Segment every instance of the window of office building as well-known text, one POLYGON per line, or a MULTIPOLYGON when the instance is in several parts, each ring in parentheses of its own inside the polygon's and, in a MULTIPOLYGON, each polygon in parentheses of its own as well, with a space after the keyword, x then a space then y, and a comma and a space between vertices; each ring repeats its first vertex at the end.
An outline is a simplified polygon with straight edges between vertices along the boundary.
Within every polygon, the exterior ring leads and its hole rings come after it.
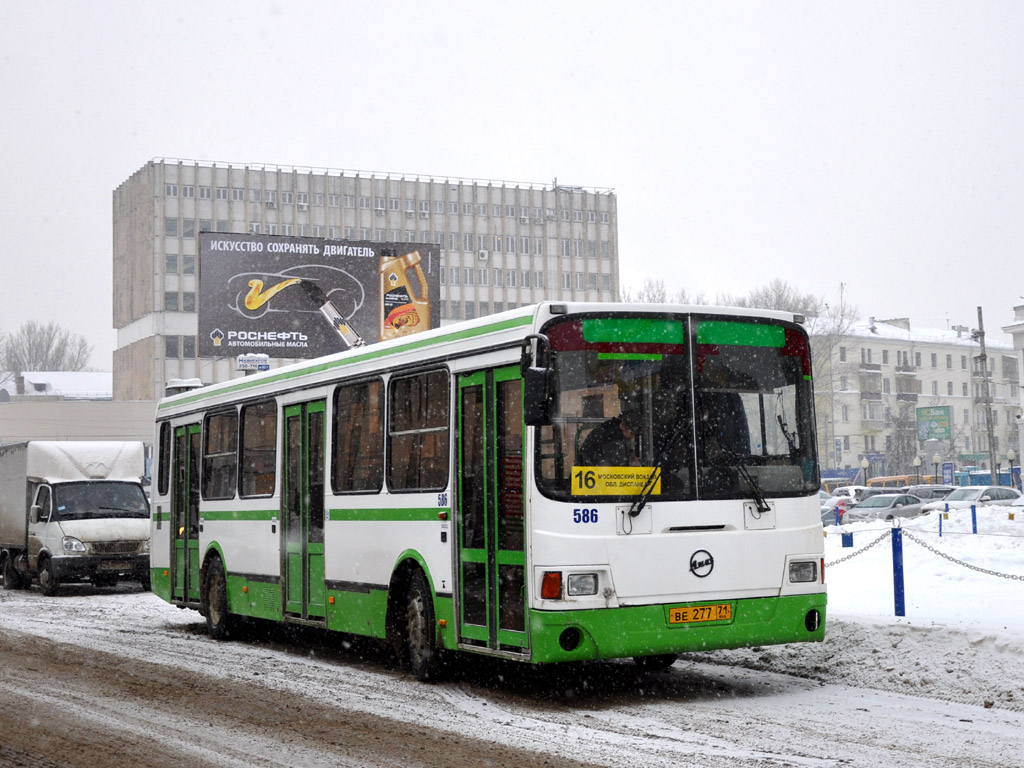
POLYGON ((196 312, 195 292, 182 292, 182 311, 189 312, 196 312))
POLYGON ((179 311, 179 295, 177 291, 165 291, 164 307, 165 311, 179 311))
POLYGON ((176 254, 169 253, 165 255, 165 274, 177 274, 178 270, 178 255, 176 254))
POLYGON ((193 186, 186 186, 188 185, 182 187, 182 198, 195 198, 195 190, 193 186))
POLYGON ((200 186, 199 189, 199 195, 200 199, 211 199, 211 188, 207 186, 200 186))
POLYGON ((236 189, 232 189, 232 201, 240 202, 244 200, 244 190, 235 188, 236 189))
POLYGON ((178 237, 178 219, 173 217, 165 217, 165 222, 164 233, 166 237, 178 237))
POLYGON ((179 357, 179 337, 176 335, 168 335, 164 337, 165 349, 165 358, 171 359, 175 359, 179 357))
POLYGON ((216 200, 228 200, 228 187, 216 187, 216 200))
POLYGON ((177 197, 178 193, 176 184, 165 184, 165 196, 170 197, 177 197))
POLYGON ((195 255, 182 255, 182 272, 186 275, 195 275, 195 255))
POLYGON ((185 238, 195 238, 195 218, 182 218, 182 236, 185 238))

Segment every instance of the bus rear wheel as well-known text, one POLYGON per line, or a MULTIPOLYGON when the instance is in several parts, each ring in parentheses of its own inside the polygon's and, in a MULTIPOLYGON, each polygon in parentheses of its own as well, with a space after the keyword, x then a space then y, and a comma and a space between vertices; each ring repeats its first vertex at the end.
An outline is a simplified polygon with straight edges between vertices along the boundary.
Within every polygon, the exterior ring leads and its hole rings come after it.
POLYGON ((411 578, 407 594, 406 629, 406 643, 410 668, 415 677, 422 682, 433 682, 439 680, 442 666, 441 649, 437 646, 435 618, 430 588, 422 572, 417 570, 411 578))
POLYGON ((219 640, 227 639, 230 635, 231 625, 231 617, 228 603, 226 577, 222 563, 219 557, 215 557, 210 561, 207 571, 205 598, 208 633, 212 639, 219 640))

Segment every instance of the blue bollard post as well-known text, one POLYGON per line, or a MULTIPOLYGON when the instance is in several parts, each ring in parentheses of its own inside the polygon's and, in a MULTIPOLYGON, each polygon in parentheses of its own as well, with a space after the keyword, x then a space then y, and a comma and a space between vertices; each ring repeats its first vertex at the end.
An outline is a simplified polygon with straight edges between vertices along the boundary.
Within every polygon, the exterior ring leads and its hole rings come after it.
POLYGON ((853 547, 853 537, 852 533, 845 533, 841 533, 842 547, 847 548, 853 547))
POLYGON ((941 512, 939 515, 939 530, 938 534, 940 538, 942 537, 943 533, 942 534, 943 526, 943 518, 944 516, 941 512))
POLYGON ((904 577, 903 568, 902 533, 901 527, 894 527, 891 532, 893 560, 894 604, 896 616, 901 617, 905 616, 904 577))
POLYGON ((972 530, 973 534, 977 534, 977 526, 976 505, 972 504, 971 506, 972 522, 972 530))

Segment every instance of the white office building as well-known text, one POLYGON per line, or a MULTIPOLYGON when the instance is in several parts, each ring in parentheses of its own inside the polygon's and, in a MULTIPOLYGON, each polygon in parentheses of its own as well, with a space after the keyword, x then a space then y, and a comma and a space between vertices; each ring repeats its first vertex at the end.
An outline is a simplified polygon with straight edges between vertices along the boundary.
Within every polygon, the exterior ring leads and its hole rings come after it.
MULTIPOLYGON (((613 190, 551 184, 509 182, 255 164, 238 164, 160 158, 148 162, 113 192, 113 317, 118 336, 114 359, 114 400, 158 400, 168 379, 196 377, 209 384, 239 376, 234 359, 197 357, 197 234, 202 231, 280 235, 388 242, 427 242, 439 245, 442 269, 440 316, 442 325, 544 300, 615 301, 619 294, 616 196, 613 190)), ((271 360, 272 367, 287 361, 271 360)))

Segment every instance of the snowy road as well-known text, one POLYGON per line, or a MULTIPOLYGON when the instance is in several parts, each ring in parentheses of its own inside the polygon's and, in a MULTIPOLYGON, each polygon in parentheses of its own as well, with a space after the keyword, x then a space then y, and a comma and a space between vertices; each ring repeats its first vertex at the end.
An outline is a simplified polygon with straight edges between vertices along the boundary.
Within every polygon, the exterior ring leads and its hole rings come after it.
POLYGON ((80 768, 111 765, 284 766, 600 765, 605 766, 1017 766, 1024 751, 1024 663, 1020 645, 979 633, 838 620, 831 623, 825 643, 716 653, 679 659, 669 673, 642 673, 629 662, 538 669, 506 664, 474 663, 451 681, 436 685, 419 684, 374 647, 311 631, 275 632, 221 644, 208 639, 198 614, 177 609, 131 587, 104 593, 82 586, 49 600, 36 590, 0 593, 0 767, 26 764, 80 768))

